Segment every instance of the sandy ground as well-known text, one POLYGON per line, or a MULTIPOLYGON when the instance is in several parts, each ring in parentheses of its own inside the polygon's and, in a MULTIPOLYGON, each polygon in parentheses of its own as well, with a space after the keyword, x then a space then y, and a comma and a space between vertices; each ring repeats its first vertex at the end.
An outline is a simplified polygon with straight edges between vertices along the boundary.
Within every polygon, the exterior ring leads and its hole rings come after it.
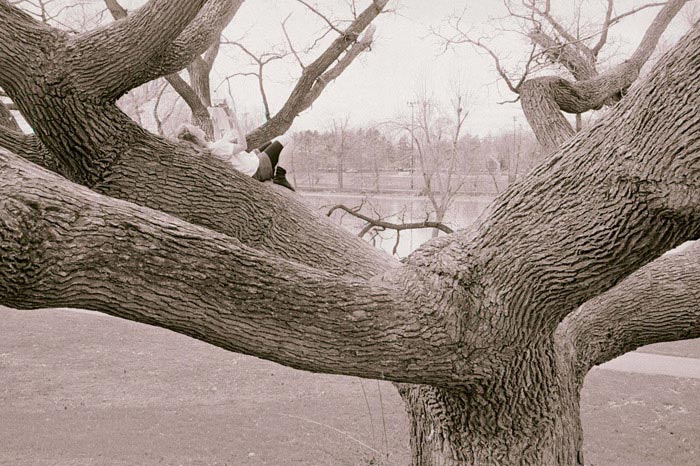
MULTIPOLYGON (((224 351, 171 332, 100 315, 53 310, 21 312, 0 307, 0 466, 157 465, 359 465, 382 464, 403 465, 408 463, 407 424, 401 400, 391 384, 346 377, 311 374, 224 351)), ((582 398, 582 413, 586 435, 586 463, 595 465, 640 466, 698 465, 700 438, 700 380, 594 369, 587 378, 582 398)), ((655 352, 676 357, 700 356, 698 340, 650 348, 655 352)))

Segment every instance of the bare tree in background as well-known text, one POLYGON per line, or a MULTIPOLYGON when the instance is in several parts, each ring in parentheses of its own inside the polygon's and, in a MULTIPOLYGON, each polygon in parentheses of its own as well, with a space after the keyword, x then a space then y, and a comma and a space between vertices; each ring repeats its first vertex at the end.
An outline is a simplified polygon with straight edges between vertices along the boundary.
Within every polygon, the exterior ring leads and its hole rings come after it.
MULTIPOLYGON (((417 155, 418 164, 423 182, 421 194, 427 197, 432 207, 435 222, 442 223, 446 213, 464 184, 468 171, 466 150, 460 143, 464 128, 465 121, 469 114, 469 96, 457 89, 444 110, 425 90, 419 93, 415 101, 410 102, 412 114, 410 123, 399 124, 402 130, 407 131, 413 140, 417 155)), ((434 236, 438 235, 439 229, 434 229, 434 236)))
POLYGON ((428 242, 401 262, 377 250, 310 210, 291 193, 270 183, 260 183, 205 154, 145 131, 116 106, 117 99, 140 85, 182 69, 217 40, 216 23, 235 2, 231 0, 152 0, 123 20, 84 33, 70 34, 42 23, 7 2, 0 0, 0 84, 36 132, 33 137, 0 126, 0 217, 0 304, 20 309, 67 307, 89 309, 179 332, 220 347, 306 370, 395 381, 408 410, 414 465, 583 466, 579 395, 585 374, 596 365, 645 344, 700 336, 700 311, 695 293, 700 285, 700 247, 660 258, 664 252, 700 234, 700 25, 693 28, 610 112, 551 154, 537 169, 502 193, 472 227, 428 242))

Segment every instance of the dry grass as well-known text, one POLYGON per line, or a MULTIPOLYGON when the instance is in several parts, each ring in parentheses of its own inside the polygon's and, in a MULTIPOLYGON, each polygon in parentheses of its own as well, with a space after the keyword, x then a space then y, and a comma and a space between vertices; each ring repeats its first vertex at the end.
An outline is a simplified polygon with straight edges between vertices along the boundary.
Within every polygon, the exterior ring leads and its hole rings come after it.
MULTIPOLYGON (((0 446, 0 465, 24 466, 151 465, 223 466, 228 465, 314 465, 355 466, 408 464, 407 425, 401 401, 391 384, 381 383, 381 405, 377 382, 347 377, 316 375, 288 369, 272 363, 229 353, 167 331, 106 317, 57 311, 18 312, 0 308, 0 446)), ((697 395, 700 381, 596 371, 588 377, 583 395, 583 415, 586 431, 586 464, 628 466, 696 465, 700 440, 700 399, 697 395)), ((695 342, 670 348, 666 354, 700 357, 700 344, 695 342)))

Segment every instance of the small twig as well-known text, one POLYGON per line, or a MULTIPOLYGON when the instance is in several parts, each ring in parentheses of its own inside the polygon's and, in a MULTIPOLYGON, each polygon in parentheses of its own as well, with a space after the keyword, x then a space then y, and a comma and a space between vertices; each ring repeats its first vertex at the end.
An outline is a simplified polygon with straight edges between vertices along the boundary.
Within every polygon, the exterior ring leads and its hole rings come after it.
POLYGON ((300 3, 307 7, 308 9, 321 18, 328 24, 331 29, 335 31, 342 36, 342 35, 346 34, 334 25, 332 21, 329 20, 326 16, 316 9, 303 0, 296 0, 300 3))
POLYGON ((289 19, 293 13, 290 13, 284 20, 281 25, 283 32, 293 56, 295 57, 301 68, 303 70, 306 68, 299 56, 297 51, 294 46, 288 32, 286 28, 286 23, 289 19))

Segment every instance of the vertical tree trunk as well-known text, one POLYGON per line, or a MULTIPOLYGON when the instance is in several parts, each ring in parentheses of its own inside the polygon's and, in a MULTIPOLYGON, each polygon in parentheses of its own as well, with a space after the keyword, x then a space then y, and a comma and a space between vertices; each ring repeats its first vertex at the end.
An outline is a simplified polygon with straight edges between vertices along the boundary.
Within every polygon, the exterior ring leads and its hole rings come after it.
MULTIPOLYGON (((212 106, 210 83, 210 77, 211 67, 203 59, 199 58, 194 61, 187 69, 189 75, 190 85, 199 99, 203 107, 208 108, 212 106)), ((211 115, 207 112, 196 111, 192 108, 192 123, 202 129, 210 140, 214 140, 214 128, 211 115)))
POLYGON ((552 351, 542 351, 534 349, 532 353, 493 375, 485 383, 458 389, 448 389, 419 385, 396 385, 405 403, 410 422, 410 432, 413 466, 517 466, 523 465, 552 466, 583 466, 583 435, 580 421, 579 398, 580 384, 570 364, 556 361, 552 351))
POLYGON ((337 174, 337 178, 338 190, 342 191, 344 189, 343 182, 343 176, 344 170, 343 161, 344 163, 343 156, 343 150, 342 147, 340 151, 338 154, 337 167, 336 165, 337 174))

